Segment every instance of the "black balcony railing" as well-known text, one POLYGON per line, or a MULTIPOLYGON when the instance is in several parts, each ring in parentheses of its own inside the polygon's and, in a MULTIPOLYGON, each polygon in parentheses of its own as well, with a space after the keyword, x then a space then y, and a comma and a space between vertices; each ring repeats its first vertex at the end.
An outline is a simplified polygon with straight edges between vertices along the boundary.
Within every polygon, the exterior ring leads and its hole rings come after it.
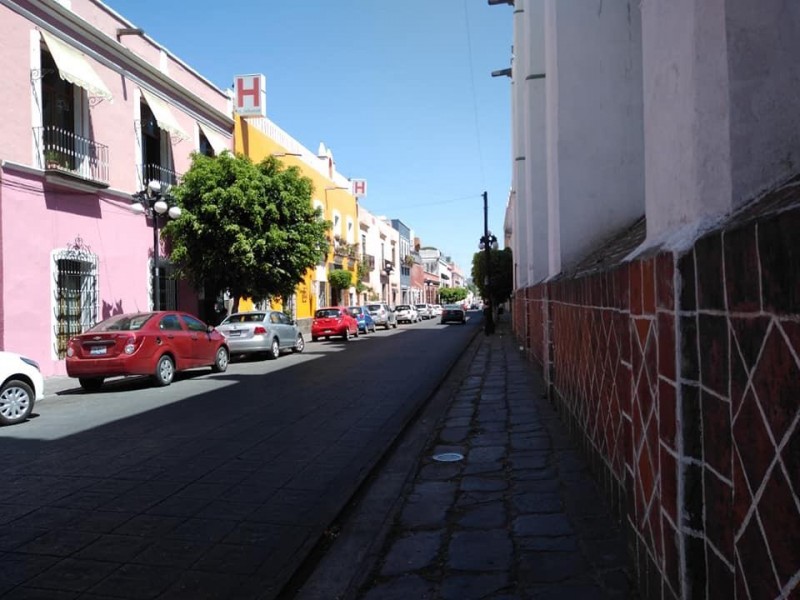
POLYGON ((152 164, 144 164, 142 168, 143 186, 146 187, 151 181, 155 181, 161 184, 163 188, 167 186, 173 186, 178 184, 181 176, 176 172, 160 165, 152 164))
POLYGON ((51 126, 37 128, 37 138, 42 139, 41 168, 47 171, 59 171, 92 182, 108 185, 109 179, 109 154, 108 147, 59 127, 51 126))

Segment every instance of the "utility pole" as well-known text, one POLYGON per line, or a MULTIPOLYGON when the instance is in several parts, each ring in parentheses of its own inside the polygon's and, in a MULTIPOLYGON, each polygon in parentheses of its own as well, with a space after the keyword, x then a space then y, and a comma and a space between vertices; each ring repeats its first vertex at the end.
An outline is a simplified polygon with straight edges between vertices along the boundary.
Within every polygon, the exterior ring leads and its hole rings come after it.
POLYGON ((488 192, 484 191, 482 195, 484 206, 484 234, 481 240, 480 246, 485 252, 485 259, 486 263, 485 274, 484 287, 487 305, 484 310, 485 326, 485 333, 488 335, 494 333, 495 326, 494 319, 494 310, 493 301, 491 293, 491 250, 497 243, 496 237, 489 232, 488 225, 488 192))

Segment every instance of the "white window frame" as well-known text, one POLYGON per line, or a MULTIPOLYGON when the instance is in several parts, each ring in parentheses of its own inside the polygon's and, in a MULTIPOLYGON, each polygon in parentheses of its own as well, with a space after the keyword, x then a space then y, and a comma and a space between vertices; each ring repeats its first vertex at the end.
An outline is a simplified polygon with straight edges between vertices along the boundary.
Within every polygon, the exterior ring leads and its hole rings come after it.
POLYGON ((64 359, 58 356, 58 332, 59 321, 58 317, 59 311, 58 301, 59 287, 58 283, 59 275, 58 260, 72 260, 89 264, 88 270, 94 280, 91 289, 82 291, 81 303, 89 309, 89 314, 82 317, 81 324, 81 332, 85 331, 94 325, 99 319, 99 307, 100 303, 99 292, 99 257, 89 249, 77 243, 73 246, 53 249, 50 254, 51 310, 51 356, 55 361, 64 359))

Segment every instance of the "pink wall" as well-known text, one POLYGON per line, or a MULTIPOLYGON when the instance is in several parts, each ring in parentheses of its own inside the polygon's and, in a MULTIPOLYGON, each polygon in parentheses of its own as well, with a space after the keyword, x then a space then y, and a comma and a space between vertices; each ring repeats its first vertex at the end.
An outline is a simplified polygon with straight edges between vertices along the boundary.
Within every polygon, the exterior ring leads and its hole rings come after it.
MULTIPOLYGON (((2 159, 23 164, 32 164, 33 142, 32 130, 30 68, 30 35, 38 26, 0 4, 0 51, 6 59, 4 63, 4 96, 0 106, 0 137, 3 141, 2 159)), ((91 65, 113 95, 113 101, 103 101, 89 110, 94 140, 109 147, 110 157, 110 188, 134 191, 140 187, 135 166, 139 150, 134 137, 134 91, 140 86, 129 78, 97 61, 90 60, 91 65)), ((227 109, 227 98, 220 90, 208 84, 173 61, 167 72, 181 85, 190 90, 223 115, 227 109)), ((189 153, 197 149, 196 120, 172 103, 171 109, 181 126, 191 137, 173 145, 176 172, 183 173, 189 168, 189 153)), ((121 23, 87 0, 73 2, 73 11, 90 21, 99 24, 112 39, 121 23)), ((141 49, 151 64, 159 65, 159 51, 153 44, 137 36, 122 36, 123 43, 141 49)), ((119 60, 113 55, 105 55, 112 63, 119 60)), ((170 90, 160 89, 169 95, 170 90)))
POLYGON ((2 228, 3 253, 2 258, 5 325, 3 348, 25 354, 39 361, 44 375, 65 374, 63 362, 56 359, 53 347, 53 271, 52 250, 65 248, 79 239, 98 257, 99 319, 118 311, 149 310, 149 281, 148 260, 152 253, 152 230, 144 216, 132 213, 123 200, 43 186, 39 178, 10 175, 5 173, 0 194, 3 215, 2 228))
MULTIPOLYGON (((166 70, 172 80, 161 82, 132 61, 114 40, 117 27, 129 25, 96 3, 85 0, 72 0, 72 11, 86 22, 72 28, 70 15, 57 15, 61 8, 54 3, 51 16, 39 4, 20 0, 19 5, 44 19, 46 23, 91 49, 87 59, 113 95, 113 101, 105 100, 89 108, 91 139, 109 148, 109 187, 86 182, 58 183, 39 169, 34 154, 31 70, 31 35, 42 25, 0 4, 0 52, 4 58, 4 92, 0 105, 0 252, 2 283, 0 290, 0 348, 25 353, 40 362, 44 376, 66 373, 63 361, 56 358, 54 324, 54 289, 52 252, 76 243, 78 239, 98 258, 98 320, 118 311, 149 309, 150 280, 149 265, 153 245, 151 224, 143 215, 130 212, 131 195, 142 188, 136 163, 140 152, 136 139, 135 92, 137 78, 154 83, 190 139, 172 143, 174 168, 179 174, 188 170, 190 153, 197 149, 196 118, 185 111, 191 108, 219 127, 232 127, 226 94, 171 58, 166 70), (100 37, 108 42, 94 43, 91 26, 101 29, 100 37), (185 100, 186 90, 195 95, 185 100)), ((139 36, 123 36, 121 44, 141 53, 150 65, 160 65, 159 46, 139 36)), ((198 308, 197 296, 186 282, 179 283, 178 308, 196 313, 198 308)))

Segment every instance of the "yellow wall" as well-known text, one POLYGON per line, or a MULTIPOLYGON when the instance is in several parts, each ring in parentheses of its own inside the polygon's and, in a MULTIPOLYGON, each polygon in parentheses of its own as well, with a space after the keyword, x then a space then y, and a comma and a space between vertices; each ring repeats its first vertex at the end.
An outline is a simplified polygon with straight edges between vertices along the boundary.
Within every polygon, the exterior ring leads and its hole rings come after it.
MULTIPOLYGON (((326 188, 336 187, 333 181, 305 163, 299 156, 280 156, 279 159, 287 166, 297 166, 303 175, 312 180, 314 191, 311 199, 318 199, 325 206, 323 217, 329 221, 333 221, 333 211, 337 209, 345 223, 349 216, 355 225, 356 244, 360 242, 356 199, 350 194, 349 190, 333 189, 326 192, 326 188)), ((246 119, 235 118, 234 145, 234 153, 249 156, 254 162, 258 162, 271 155, 287 153, 288 150, 259 130, 248 124, 246 119)), ((310 269, 296 289, 297 319, 312 317, 318 307, 314 287, 314 270, 310 269)), ((357 280, 357 260, 344 260, 344 267, 353 273, 352 279, 355 286, 357 280)), ((326 273, 333 261, 333 244, 326 260, 326 273)))

